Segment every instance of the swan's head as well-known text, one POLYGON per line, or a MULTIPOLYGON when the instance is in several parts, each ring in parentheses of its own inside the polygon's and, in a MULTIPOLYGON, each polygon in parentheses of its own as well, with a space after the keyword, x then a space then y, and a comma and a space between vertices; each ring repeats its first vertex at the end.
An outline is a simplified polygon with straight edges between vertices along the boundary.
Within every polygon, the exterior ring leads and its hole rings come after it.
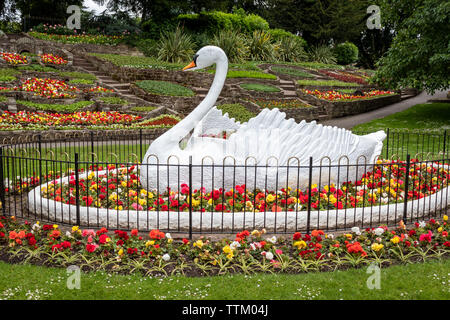
POLYGON ((225 52, 221 48, 214 46, 206 46, 202 48, 194 55, 193 60, 190 64, 183 68, 183 70, 196 70, 205 68, 210 66, 216 63, 223 62, 228 62, 225 52))

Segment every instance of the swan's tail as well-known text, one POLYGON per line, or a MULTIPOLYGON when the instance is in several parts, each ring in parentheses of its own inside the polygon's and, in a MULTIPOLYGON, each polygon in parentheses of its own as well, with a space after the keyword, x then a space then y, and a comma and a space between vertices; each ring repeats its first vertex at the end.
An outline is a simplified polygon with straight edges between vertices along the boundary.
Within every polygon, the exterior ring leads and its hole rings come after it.
POLYGON ((379 131, 365 135, 365 137, 372 138, 370 139, 375 139, 376 141, 381 142, 387 137, 386 133, 382 130, 379 131))

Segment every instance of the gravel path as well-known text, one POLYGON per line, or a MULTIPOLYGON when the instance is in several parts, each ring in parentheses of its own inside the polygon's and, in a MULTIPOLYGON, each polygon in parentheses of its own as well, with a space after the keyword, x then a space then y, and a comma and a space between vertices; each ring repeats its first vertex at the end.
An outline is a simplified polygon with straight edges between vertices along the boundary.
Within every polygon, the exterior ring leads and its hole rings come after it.
POLYGON ((447 95, 447 91, 438 91, 433 95, 429 95, 424 91, 416 96, 391 105, 371 111, 366 113, 338 118, 327 120, 319 123, 327 125, 337 126, 343 128, 350 129, 355 126, 359 124, 368 122, 372 120, 382 118, 391 114, 403 111, 417 104, 427 103, 426 102, 431 99, 445 99, 447 95))

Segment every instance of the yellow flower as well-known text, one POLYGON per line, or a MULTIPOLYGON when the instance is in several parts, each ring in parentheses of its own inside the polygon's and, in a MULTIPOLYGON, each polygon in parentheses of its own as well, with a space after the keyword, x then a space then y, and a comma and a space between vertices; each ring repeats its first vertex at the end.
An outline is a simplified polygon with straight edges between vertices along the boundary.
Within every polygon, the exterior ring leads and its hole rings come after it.
POLYGON ((118 251, 118 255, 121 256, 125 253, 124 252, 122 248, 118 251))
POLYGON ((73 226, 72 229, 73 234, 74 233, 78 231, 80 231, 79 226, 73 226))
POLYGON ((398 244, 400 242, 400 238, 398 236, 394 236, 390 241, 395 244, 398 244))
POLYGON ((298 249, 306 248, 307 246, 306 242, 302 240, 301 241, 297 241, 292 244, 298 249))
POLYGON ((436 230, 440 233, 441 233, 443 229, 444 228, 440 227, 436 230))
POLYGON ((268 202, 272 202, 277 198, 271 194, 269 194, 268 196, 267 194, 266 201, 268 202))
POLYGON ((383 249, 384 245, 382 244, 377 243, 373 243, 371 247, 373 251, 374 250, 376 252, 381 251, 379 250, 383 249))
POLYGON ((344 234, 344 235, 347 239, 348 240, 352 240, 352 234, 344 234))
POLYGON ((252 236, 256 237, 260 237, 261 236, 261 232, 257 230, 253 230, 251 233, 252 236))
POLYGON ((202 248, 204 244, 202 240, 197 240, 197 241, 193 243, 194 248, 195 247, 202 248))
POLYGON ((53 229, 58 229, 58 225, 54 224, 53 227, 53 229))
POLYGON ((233 252, 230 246, 228 245, 226 246, 222 248, 224 249, 222 249, 224 253, 229 254, 233 252))
POLYGON ((234 256, 233 252, 229 253, 226 257, 227 257, 227 259, 231 260, 234 256))
POLYGON ((127 182, 123 181, 121 183, 122 188, 123 187, 127 187, 127 182))
POLYGON ((150 246, 155 244, 155 241, 147 241, 145 245, 147 248, 150 246))
POLYGON ((192 206, 194 206, 195 207, 200 205, 200 200, 193 199, 192 202, 192 206))
POLYGON ((448 220, 448 216, 446 215, 444 215, 443 218, 444 221, 447 221, 448 220))

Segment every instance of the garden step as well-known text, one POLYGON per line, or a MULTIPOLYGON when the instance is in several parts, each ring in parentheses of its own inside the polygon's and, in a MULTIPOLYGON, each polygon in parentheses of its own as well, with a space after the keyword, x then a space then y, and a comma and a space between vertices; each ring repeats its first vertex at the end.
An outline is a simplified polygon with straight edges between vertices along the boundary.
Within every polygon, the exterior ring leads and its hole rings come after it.
POLYGON ((284 91, 284 96, 287 97, 285 96, 290 97, 297 97, 297 95, 296 91, 284 91))

